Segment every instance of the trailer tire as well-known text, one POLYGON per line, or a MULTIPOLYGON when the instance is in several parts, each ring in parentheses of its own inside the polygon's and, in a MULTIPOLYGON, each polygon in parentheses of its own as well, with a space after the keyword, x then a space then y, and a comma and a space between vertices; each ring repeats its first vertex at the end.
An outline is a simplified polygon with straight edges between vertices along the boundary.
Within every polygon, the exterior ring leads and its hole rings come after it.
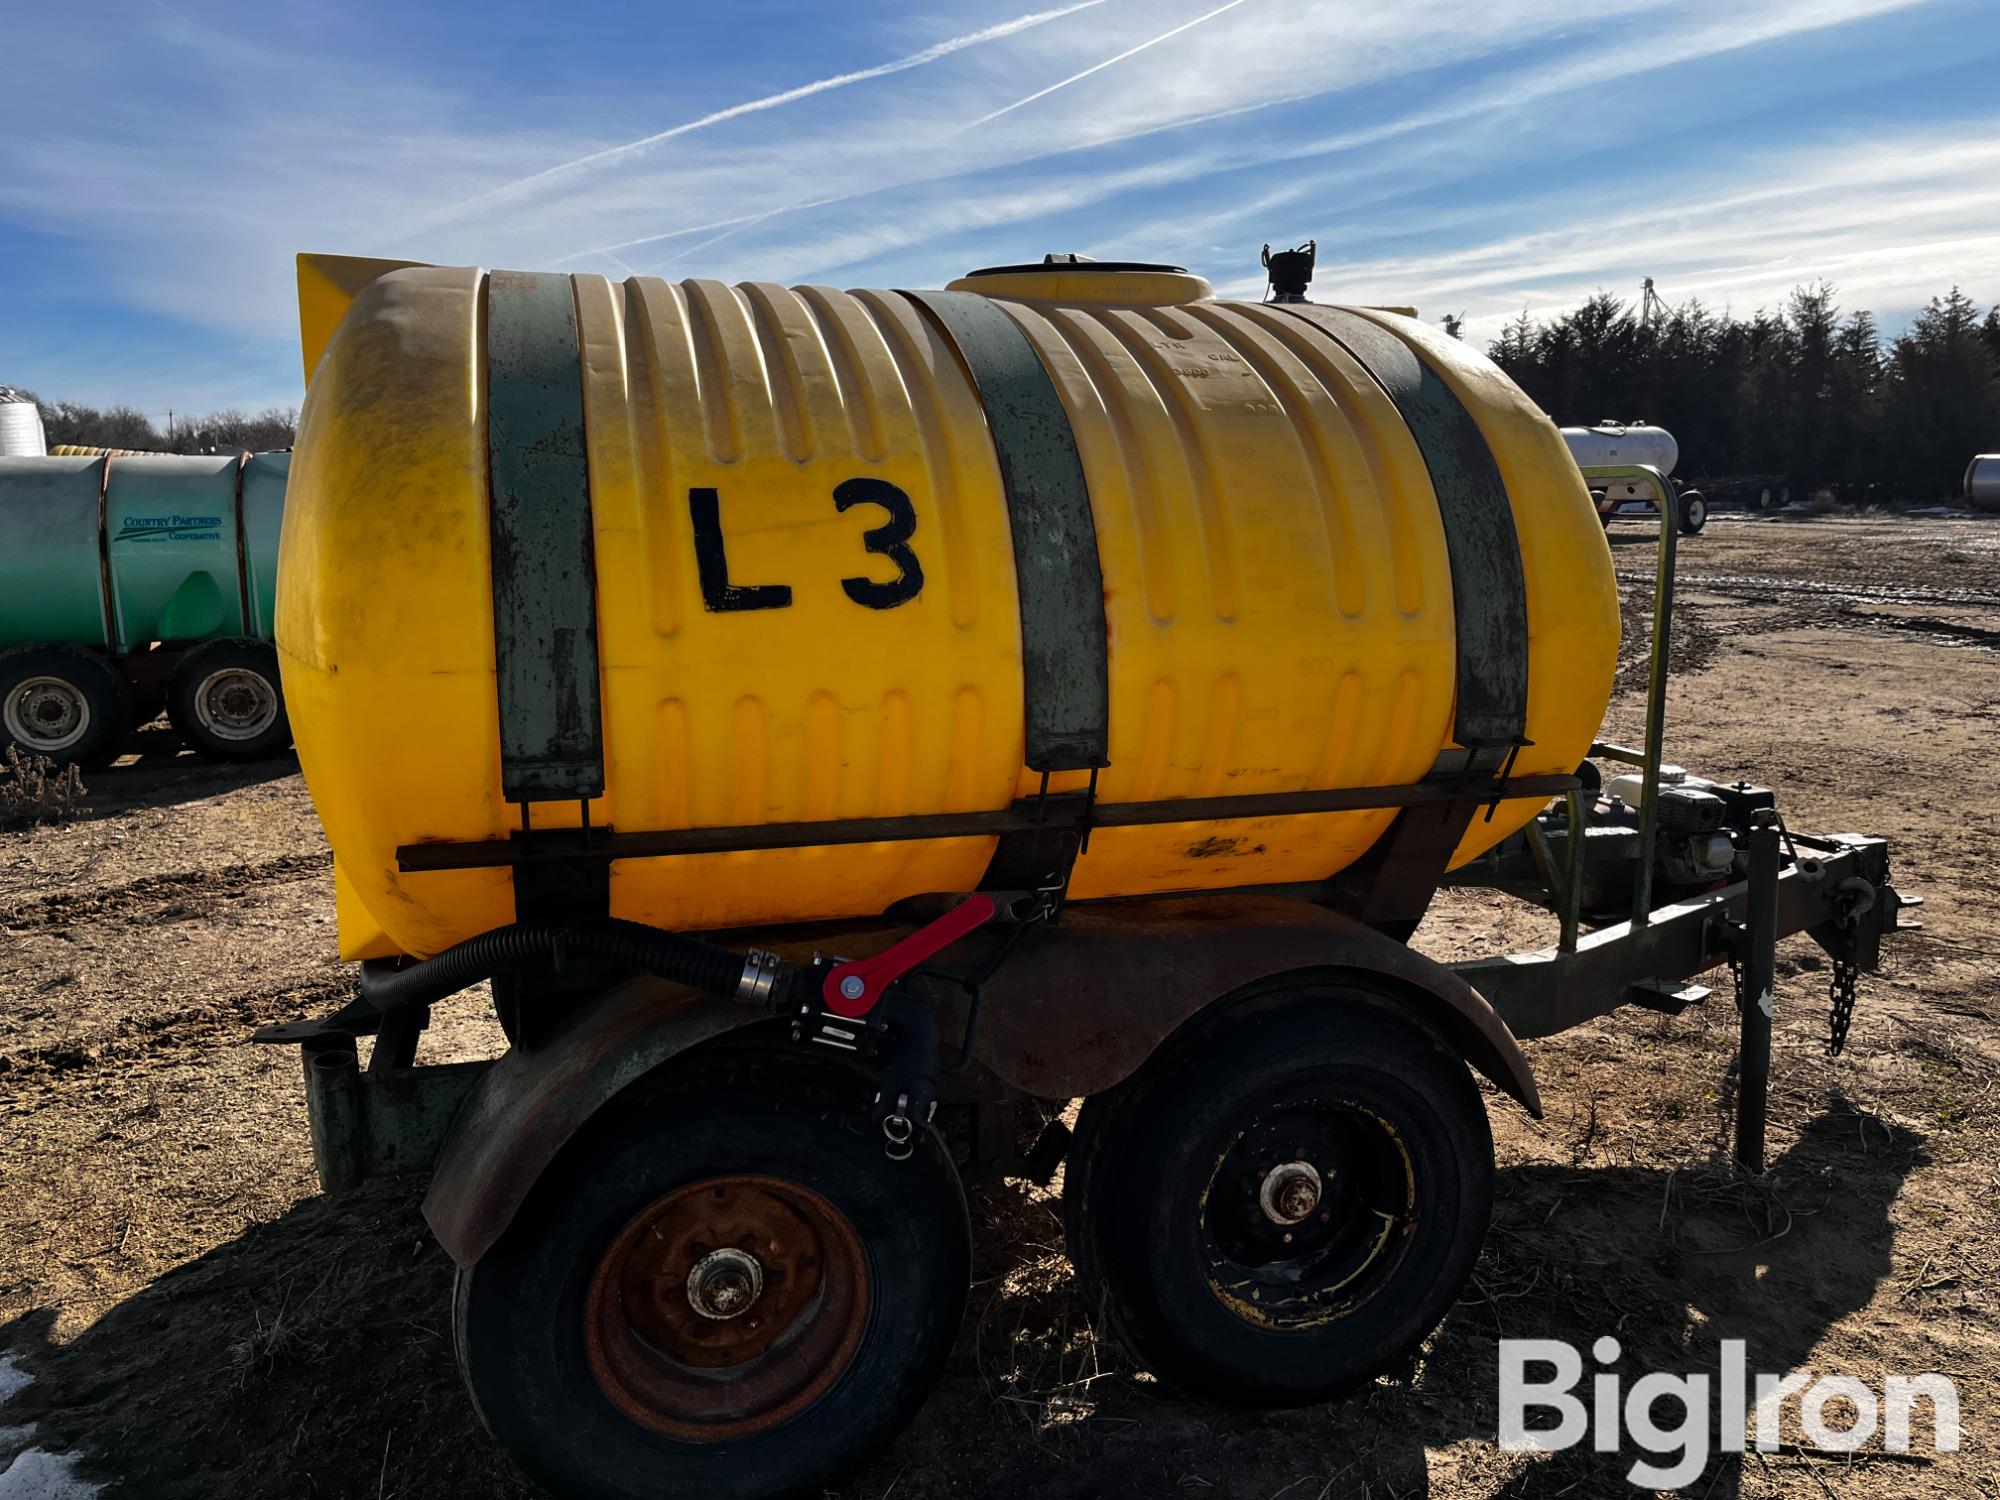
POLYGON ((871 1081, 831 1060, 727 1040, 690 1052, 617 1096, 563 1149, 496 1246, 456 1280, 452 1324, 461 1372, 487 1430, 531 1478, 558 1495, 736 1497, 816 1494, 862 1465, 902 1429, 933 1389, 956 1336, 969 1280, 970 1241, 964 1193, 941 1138, 924 1129, 909 1160, 891 1161, 870 1115, 871 1081), (736 1278, 715 1284, 733 1300, 704 1309, 691 1290, 701 1274, 736 1278))
POLYGON ((1696 491, 1688 491, 1680 496, 1680 530, 1682 534, 1691 536, 1699 533, 1705 526, 1708 515, 1705 497, 1696 491))
POLYGON ((1449 1311, 1476 1264, 1492 1205, 1492 1142, 1481 1098, 1459 1056, 1400 1002, 1346 977, 1281 982, 1184 1027, 1129 1080, 1083 1104, 1062 1193, 1070 1255, 1094 1311, 1138 1361, 1170 1386, 1221 1404, 1267 1408, 1307 1405, 1342 1395, 1409 1357, 1449 1311), (1315 1169, 1303 1219, 1273 1218, 1299 1209, 1300 1162, 1315 1169))
POLYGON ((276 651, 267 643, 249 639, 216 639, 189 648, 174 667, 168 686, 167 711, 171 722, 184 741, 205 757, 223 760, 247 760, 271 757, 291 746, 292 734, 285 708, 276 651))
POLYGON ((28 758, 41 755, 58 764, 75 763, 89 770, 108 764, 122 749, 131 728, 133 697, 130 681, 110 660, 94 650, 70 644, 23 645, 0 654, 0 747, 15 746, 28 758))

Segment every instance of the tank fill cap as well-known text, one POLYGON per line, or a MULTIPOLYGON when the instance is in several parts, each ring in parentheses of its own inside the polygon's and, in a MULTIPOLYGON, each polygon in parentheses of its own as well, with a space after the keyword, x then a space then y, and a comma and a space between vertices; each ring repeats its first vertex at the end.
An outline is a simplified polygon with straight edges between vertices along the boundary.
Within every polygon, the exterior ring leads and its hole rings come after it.
POLYGON ((1085 255, 1069 253, 1049 253, 1038 263, 1025 263, 981 268, 966 273, 966 279, 989 276, 1008 276, 1025 274, 1075 272, 1120 273, 1158 273, 1187 275, 1187 268, 1177 265, 1121 260, 1098 260, 1085 255))

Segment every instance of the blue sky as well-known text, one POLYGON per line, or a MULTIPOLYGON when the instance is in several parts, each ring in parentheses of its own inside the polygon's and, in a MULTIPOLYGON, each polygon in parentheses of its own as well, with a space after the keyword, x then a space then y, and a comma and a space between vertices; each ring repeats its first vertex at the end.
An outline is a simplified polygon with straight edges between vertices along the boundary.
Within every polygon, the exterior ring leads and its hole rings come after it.
POLYGON ((1601 287, 1629 295, 1650 274, 1665 295, 1748 311, 1822 276, 1892 329, 1950 283, 2000 301, 2000 0, 1003 0, 928 4, 774 0, 450 0, 76 0, 8 9, 0 39, 0 380, 57 397, 183 411, 299 400, 292 254, 315 250, 605 274, 934 287, 963 269, 1063 250, 1189 264, 1229 296, 1260 293, 1259 246, 1319 237, 1318 297, 1464 314, 1481 341, 1513 313, 1554 311, 1601 287))

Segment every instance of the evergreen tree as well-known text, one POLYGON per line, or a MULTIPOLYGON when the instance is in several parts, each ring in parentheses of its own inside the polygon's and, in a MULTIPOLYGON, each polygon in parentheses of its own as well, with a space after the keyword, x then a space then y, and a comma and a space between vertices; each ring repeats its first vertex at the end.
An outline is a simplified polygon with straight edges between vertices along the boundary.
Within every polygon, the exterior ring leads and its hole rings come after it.
POLYGON ((1843 316, 1834 286, 1823 282, 1796 288, 1780 311, 1759 310, 1745 319, 1689 301, 1642 325, 1623 301, 1602 291, 1560 317, 1538 324, 1524 311, 1489 345, 1489 356, 1562 424, 1645 420, 1668 427, 1681 443, 1681 477, 1771 476, 1802 492, 1824 486, 1919 502, 1953 495, 1968 458, 1980 451, 2000 451, 2000 307, 1984 310, 1958 290, 1932 303, 1885 353, 1873 315, 1862 309, 1843 316))
POLYGON ((1984 336, 1979 310, 1956 286, 1945 299, 1933 298, 1906 334, 1894 341, 1888 363, 1883 440, 1897 445, 1896 469, 1906 486, 1920 496, 1952 495, 1972 454, 1990 449, 2000 434, 2000 360, 1984 336))

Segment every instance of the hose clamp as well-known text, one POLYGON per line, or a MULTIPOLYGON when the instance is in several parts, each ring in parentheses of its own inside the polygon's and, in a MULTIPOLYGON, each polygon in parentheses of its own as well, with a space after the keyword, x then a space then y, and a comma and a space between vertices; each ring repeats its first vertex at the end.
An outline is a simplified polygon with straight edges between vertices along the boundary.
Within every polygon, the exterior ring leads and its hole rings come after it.
POLYGON ((777 955, 767 950, 752 949, 747 952, 737 988, 737 999, 764 1007, 769 1005, 781 964, 777 955))

